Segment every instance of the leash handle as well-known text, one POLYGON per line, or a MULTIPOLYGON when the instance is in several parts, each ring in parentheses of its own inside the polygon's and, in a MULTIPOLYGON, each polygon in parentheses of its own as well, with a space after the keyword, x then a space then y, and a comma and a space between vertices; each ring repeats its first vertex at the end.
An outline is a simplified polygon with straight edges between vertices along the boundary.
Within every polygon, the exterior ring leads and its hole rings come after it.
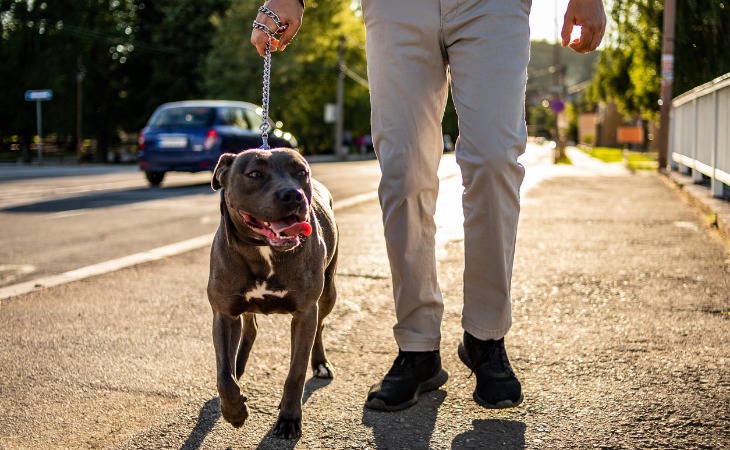
POLYGON ((268 131, 270 126, 269 121, 269 108, 270 86, 271 58, 270 46, 271 42, 270 39, 266 44, 265 49, 264 62, 263 81, 262 104, 262 119, 263 121, 260 126, 260 129, 262 137, 262 149, 270 149, 268 141, 268 131))
POLYGON ((275 38, 276 34, 280 34, 288 28, 288 24, 283 24, 277 14, 265 6, 261 6, 258 10, 273 20, 277 28, 275 31, 271 29, 266 25, 255 20, 253 22, 253 28, 258 29, 266 33, 269 39, 265 47, 262 98, 262 117, 263 121, 259 127, 262 135, 262 144, 261 149, 271 149, 268 140, 268 131, 270 127, 269 120, 270 77, 271 71, 271 39, 275 38))

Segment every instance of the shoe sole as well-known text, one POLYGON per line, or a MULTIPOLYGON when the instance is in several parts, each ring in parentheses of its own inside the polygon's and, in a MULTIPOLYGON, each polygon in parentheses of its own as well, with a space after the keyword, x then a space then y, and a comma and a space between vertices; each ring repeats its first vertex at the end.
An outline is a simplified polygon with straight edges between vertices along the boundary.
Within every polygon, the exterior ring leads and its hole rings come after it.
POLYGON ((387 405, 383 400, 375 398, 366 402, 365 406, 372 409, 384 411, 399 411, 410 407, 416 404, 418 400, 418 396, 423 393, 435 390, 442 386, 447 382, 449 375, 442 367, 438 373, 429 379, 424 381, 419 384, 413 397, 406 401, 397 405, 387 405))
MULTIPOLYGON (((481 406, 487 409, 503 409, 515 407, 521 404, 524 398, 522 393, 516 402, 508 399, 495 403, 489 403, 483 400, 478 394, 476 387, 473 394, 474 401, 481 406)), ((459 343, 457 351, 460 360, 471 370, 473 370, 468 354, 463 344, 464 343, 459 343)))

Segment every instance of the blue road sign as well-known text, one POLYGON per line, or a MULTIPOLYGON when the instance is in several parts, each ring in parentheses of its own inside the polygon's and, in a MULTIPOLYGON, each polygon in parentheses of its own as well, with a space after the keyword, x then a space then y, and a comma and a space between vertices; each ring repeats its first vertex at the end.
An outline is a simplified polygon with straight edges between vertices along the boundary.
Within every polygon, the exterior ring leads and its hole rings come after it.
POLYGON ((565 104, 562 99, 558 98, 554 98, 550 103, 550 107, 552 111, 559 114, 561 112, 565 109, 565 104))
POLYGON ((52 90, 48 89, 49 90, 29 90, 25 92, 25 101, 47 101, 52 99, 53 95, 52 90))

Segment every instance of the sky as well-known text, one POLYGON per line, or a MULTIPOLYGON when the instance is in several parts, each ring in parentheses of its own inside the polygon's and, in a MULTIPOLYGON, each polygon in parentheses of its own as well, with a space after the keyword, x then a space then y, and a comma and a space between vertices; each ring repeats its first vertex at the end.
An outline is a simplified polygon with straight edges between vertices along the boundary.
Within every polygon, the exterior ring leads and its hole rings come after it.
POLYGON ((569 0, 533 0, 530 20, 531 40, 545 40, 549 42, 555 42, 556 30, 555 19, 556 4, 558 11, 558 22, 557 29, 558 37, 563 24, 563 17, 569 0))

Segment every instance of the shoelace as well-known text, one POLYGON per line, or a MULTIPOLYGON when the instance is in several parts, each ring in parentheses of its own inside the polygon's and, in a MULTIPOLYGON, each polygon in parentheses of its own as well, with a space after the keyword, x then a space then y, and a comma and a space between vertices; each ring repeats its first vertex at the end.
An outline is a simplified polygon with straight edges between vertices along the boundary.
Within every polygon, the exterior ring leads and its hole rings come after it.
POLYGON ((483 354, 477 361, 471 361, 472 365, 470 377, 475 374, 475 369, 483 364, 483 363, 488 362, 490 367, 493 367, 493 363, 499 364, 501 369, 507 372, 510 376, 514 376, 514 373, 509 362, 506 352, 502 346, 495 341, 483 354))

